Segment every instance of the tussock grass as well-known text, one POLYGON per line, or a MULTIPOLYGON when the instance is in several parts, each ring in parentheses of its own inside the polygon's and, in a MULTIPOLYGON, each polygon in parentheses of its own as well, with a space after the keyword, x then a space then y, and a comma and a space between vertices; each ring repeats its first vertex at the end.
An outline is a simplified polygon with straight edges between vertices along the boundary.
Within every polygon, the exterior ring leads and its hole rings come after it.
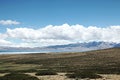
MULTIPOLYGON (((18 72, 24 73, 31 72, 36 72, 40 74, 48 74, 52 72, 50 71, 41 71, 42 69, 51 70, 55 70, 57 72, 74 73, 71 75, 79 75, 77 76, 83 75, 83 74, 79 73, 75 73, 78 71, 82 72, 82 70, 84 74, 84 76, 88 76, 88 75, 92 76, 96 76, 98 74, 120 74, 120 48, 115 48, 111 49, 99 50, 86 52, 68 53, 62 53, 56 54, 58 53, 52 54, 53 53, 45 54, 23 54, 5 55, 0 55, 0 73, 15 72, 15 73, 18 72), (94 72, 90 74, 85 73, 89 71, 89 72, 94 72)), ((72 74, 67 74, 70 75, 72 74)))
POLYGON ((40 80, 36 77, 34 77, 26 74, 18 73, 12 73, 8 74, 4 75, 6 76, 0 77, 0 80, 40 80))
POLYGON ((69 73, 65 75, 69 78, 83 78, 81 79, 85 78, 87 78, 94 79, 101 78, 103 77, 95 73, 86 71, 85 72, 83 71, 81 72, 79 72, 69 73))
POLYGON ((53 70, 40 70, 34 75, 38 76, 51 75, 57 75, 57 72, 53 70))

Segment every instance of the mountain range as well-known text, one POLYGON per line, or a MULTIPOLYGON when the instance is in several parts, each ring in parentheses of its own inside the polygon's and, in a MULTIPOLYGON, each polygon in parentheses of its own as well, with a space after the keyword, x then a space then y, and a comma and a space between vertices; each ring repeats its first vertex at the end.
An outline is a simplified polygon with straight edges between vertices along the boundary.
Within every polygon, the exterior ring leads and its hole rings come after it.
POLYGON ((32 48, 28 47, 2 47, 1 45, 0 49, 0 52, 82 52, 86 51, 97 50, 111 48, 120 47, 120 43, 108 42, 99 41, 101 42, 92 41, 94 42, 90 42, 78 43, 63 45, 58 45, 43 47, 36 47, 32 48))

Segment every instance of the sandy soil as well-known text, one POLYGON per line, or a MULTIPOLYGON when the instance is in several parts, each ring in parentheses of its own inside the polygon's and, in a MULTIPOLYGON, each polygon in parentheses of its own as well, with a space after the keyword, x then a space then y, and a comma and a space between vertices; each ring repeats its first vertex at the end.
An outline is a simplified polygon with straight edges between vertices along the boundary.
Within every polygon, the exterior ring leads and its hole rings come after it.
MULTIPOLYGON (((73 80, 75 79, 70 79, 65 76, 65 73, 58 73, 58 75, 53 75, 41 76, 36 76, 41 80, 73 80)), ((30 75, 32 76, 35 76, 35 73, 25 73, 30 75)))
MULTIPOLYGON (((40 76, 36 76, 41 80, 78 80, 76 79, 70 79, 65 76, 65 73, 58 73, 58 75, 54 75, 40 76)), ((104 74, 100 75, 104 77, 101 79, 102 78, 98 79, 77 79, 80 80, 120 80, 120 75, 110 74, 104 74)), ((32 76, 35 76, 35 73, 25 73, 30 75, 32 76)))
POLYGON ((5 75, 9 73, 0 73, 0 77, 5 75))
POLYGON ((104 80, 120 80, 120 75, 113 74, 109 74, 105 75, 107 74, 101 76, 105 77, 104 78, 104 80))

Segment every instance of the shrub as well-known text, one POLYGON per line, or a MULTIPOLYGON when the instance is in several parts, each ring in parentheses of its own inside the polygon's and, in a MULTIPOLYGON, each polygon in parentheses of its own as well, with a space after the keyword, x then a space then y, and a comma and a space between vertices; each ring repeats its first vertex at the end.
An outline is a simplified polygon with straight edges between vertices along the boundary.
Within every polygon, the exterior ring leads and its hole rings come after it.
POLYGON ((15 72, 26 73, 30 73, 37 72, 37 70, 35 69, 30 69, 26 70, 18 70, 15 72))
POLYGON ((35 69, 29 69, 25 70, 0 70, 0 73, 19 73, 17 72, 24 73, 30 73, 37 72, 37 70, 35 69))
POLYGON ((6 76, 0 77, 0 80, 40 80, 36 77, 34 77, 26 74, 18 73, 12 73, 8 74, 4 75, 6 76))
POLYGON ((97 73, 89 72, 76 72, 72 73, 71 74, 69 73, 65 75, 69 78, 90 78, 91 79, 102 78, 102 76, 95 74, 97 73))
POLYGON ((12 71, 9 70, 0 70, 0 73, 8 73, 12 71))
POLYGON ((51 70, 39 70, 35 75, 39 76, 40 74, 40 76, 47 75, 57 75, 57 73, 55 71, 51 70))

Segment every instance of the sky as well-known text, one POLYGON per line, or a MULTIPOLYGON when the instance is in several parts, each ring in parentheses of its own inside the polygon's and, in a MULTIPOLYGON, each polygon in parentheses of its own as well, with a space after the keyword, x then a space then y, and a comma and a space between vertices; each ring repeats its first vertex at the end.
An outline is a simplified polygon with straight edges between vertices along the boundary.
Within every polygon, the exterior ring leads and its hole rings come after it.
POLYGON ((54 45, 60 45, 73 43, 80 42, 99 41, 114 42, 120 43, 120 35, 119 37, 120 31, 120 0, 0 0, 0 46, 22 47, 38 47, 54 45))

